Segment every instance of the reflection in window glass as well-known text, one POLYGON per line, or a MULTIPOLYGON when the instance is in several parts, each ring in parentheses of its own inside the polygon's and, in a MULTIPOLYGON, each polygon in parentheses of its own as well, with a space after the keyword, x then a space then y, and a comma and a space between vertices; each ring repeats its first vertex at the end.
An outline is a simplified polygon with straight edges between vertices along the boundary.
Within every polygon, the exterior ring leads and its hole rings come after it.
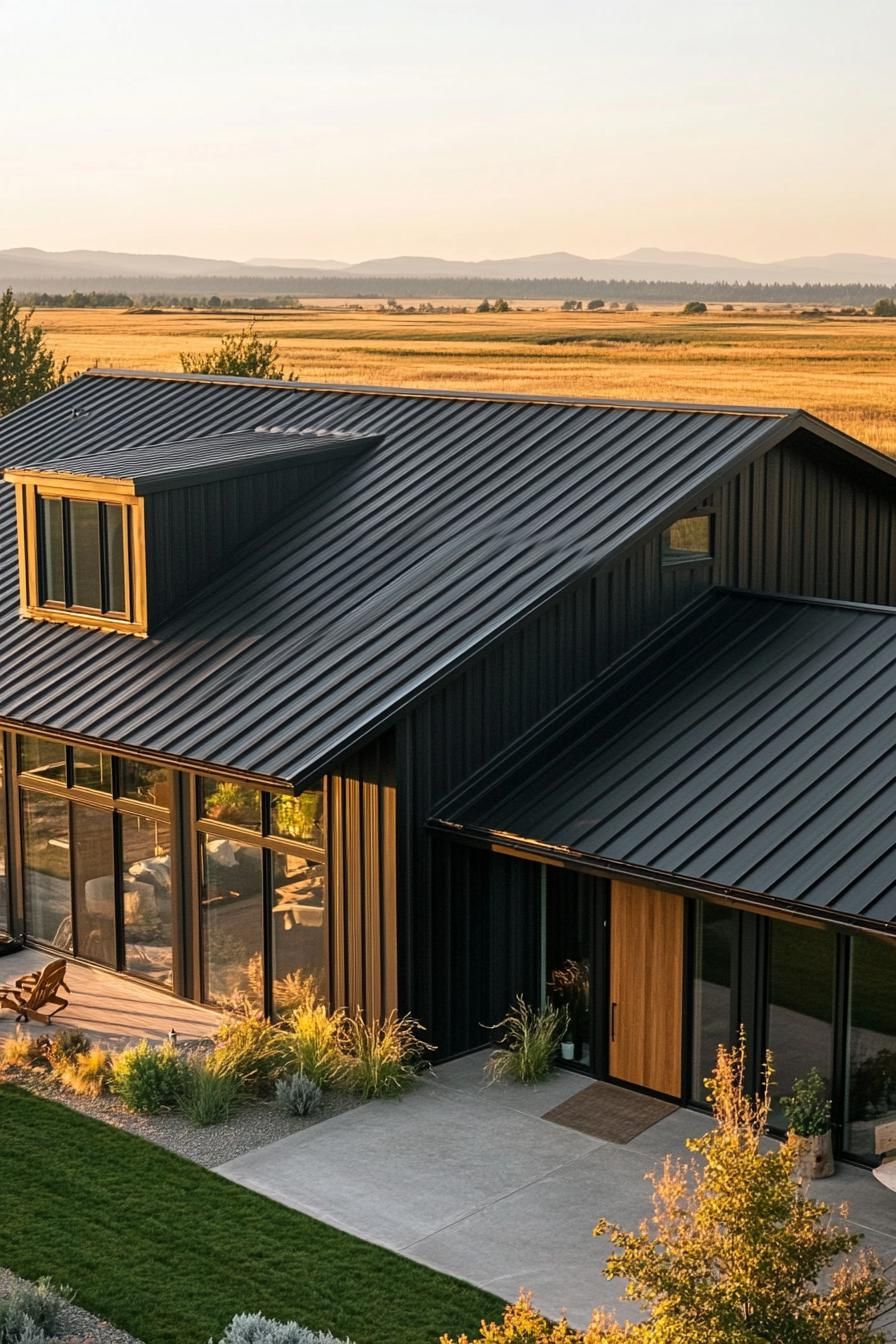
POLYGON ((272 856, 273 872, 272 935, 272 995, 275 1015, 283 1015, 301 1000, 304 990, 313 989, 321 998, 327 996, 325 882, 325 864, 294 855, 273 852, 272 856))
POLYGON ((125 968, 130 972, 170 986, 173 982, 173 959, 172 946, 173 922, 169 823, 153 818, 121 813, 123 935, 125 968))
POLYGON ((105 610, 122 615, 126 614, 124 542, 124 508, 120 505, 104 504, 103 510, 106 544, 106 580, 105 610))
POLYGON ((39 585, 41 602, 52 602, 64 604, 66 600, 65 585, 63 502, 57 498, 39 497, 38 530, 39 535, 40 567, 39 585))
POLYGON ((74 747, 72 751, 73 765, 73 782, 75 786, 108 794, 112 793, 112 756, 88 748, 74 747))
POLYGON ((896 945, 893 941, 855 936, 850 941, 850 960, 846 1121, 844 1147, 850 1153, 871 1160, 875 1157, 875 1131, 878 1126, 896 1122, 896 945))
POLYGON ((18 738, 18 763, 20 771, 30 773, 62 783, 66 783, 66 750, 63 744, 44 738, 21 734, 18 738))
POLYGON ((204 1001, 220 1004, 246 999, 256 1007, 263 1007, 263 922, 262 853, 260 847, 222 838, 202 836, 200 840, 203 884, 201 899, 201 929, 204 1001))
MULTIPOLYGON (((770 942, 768 1032, 767 1045, 773 1051, 776 1080, 775 1098, 787 1095, 795 1078, 815 1066, 830 1086, 832 1067, 832 1034, 836 937, 831 931, 771 919, 769 923, 770 942)), ((771 1123, 781 1129, 787 1125, 777 1099, 772 1111, 771 1123)))
POLYGON ((114 967, 117 963, 115 930, 114 821, 112 812, 76 805, 72 809, 73 836, 72 868, 78 955, 114 967))
POLYGON ((709 514, 681 518, 664 531, 662 539, 662 554, 664 563, 686 562, 711 558, 712 553, 711 520, 709 514))
POLYGON ((231 825, 261 830, 261 792, 237 781, 204 777, 202 781, 202 810, 205 817, 231 825))
POLYGON ((71 600, 73 605, 101 611, 103 607, 100 539, 100 505, 94 501, 68 500, 70 536, 70 568, 71 600))
POLYGON ((323 845, 322 817, 323 813, 323 787, 306 790, 298 795, 284 793, 271 795, 271 834, 279 837, 293 839, 318 847, 323 845))
POLYGON ((167 768, 129 759, 121 759, 120 766, 121 795, 132 800, 166 808, 170 806, 170 772, 167 768))
POLYGON ((70 885, 68 803, 65 798, 23 790, 22 799, 25 921, 28 936, 66 951, 72 951, 71 889, 70 885))
POLYGON ((734 911, 701 901, 696 903, 693 996, 692 1095, 694 1100, 702 1104, 707 1100, 705 1082, 715 1066, 718 1045, 729 1044, 731 1028, 732 951, 734 943, 737 917, 734 911))

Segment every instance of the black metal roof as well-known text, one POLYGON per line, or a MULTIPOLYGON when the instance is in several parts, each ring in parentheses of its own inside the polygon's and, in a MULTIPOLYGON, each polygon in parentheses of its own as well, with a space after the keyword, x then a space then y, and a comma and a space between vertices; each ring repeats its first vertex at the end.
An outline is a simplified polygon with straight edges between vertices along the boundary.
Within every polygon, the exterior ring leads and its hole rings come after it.
POLYGON ((290 782, 303 780, 370 736, 420 694, 570 583, 674 518, 749 457, 761 454, 795 429, 806 426, 893 475, 891 462, 799 412, 661 407, 554 399, 318 386, 226 378, 92 371, 0 421, 0 463, 81 462, 146 445, 254 430, 259 425, 378 436, 384 440, 309 492, 300 510, 289 508, 271 533, 234 556, 230 569, 145 640, 19 618, 13 491, 0 489, 0 719, 163 756, 290 782))
POLYGON ((296 461, 314 461, 353 456, 377 444, 381 436, 259 426, 254 430, 201 437, 137 447, 122 447, 113 452, 101 452, 73 458, 59 457, 53 449, 45 458, 32 458, 27 462, 1 463, 3 472, 20 470, 39 475, 65 474, 105 480, 130 481, 139 495, 204 481, 246 476, 277 469, 296 461))
POLYGON ((847 919, 896 924, 896 610, 715 590, 626 659, 626 671, 603 678, 548 720, 439 810, 440 823, 482 837, 519 838, 527 845, 635 870, 661 886, 665 877, 720 891, 764 896, 847 919))

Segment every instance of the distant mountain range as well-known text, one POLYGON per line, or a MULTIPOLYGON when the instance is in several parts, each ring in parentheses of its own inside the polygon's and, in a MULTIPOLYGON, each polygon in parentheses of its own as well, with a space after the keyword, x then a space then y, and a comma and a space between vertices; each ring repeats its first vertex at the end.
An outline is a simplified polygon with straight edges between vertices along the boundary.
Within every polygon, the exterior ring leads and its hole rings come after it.
POLYGON ((294 279, 331 275, 435 280, 441 278, 550 279, 710 281, 773 283, 849 283, 896 284, 896 258, 850 253, 799 257, 770 262, 752 262, 722 255, 643 248, 615 257, 595 260, 562 251, 529 256, 468 261, 424 256, 400 256, 349 263, 333 260, 255 258, 247 262, 163 254, 147 254, 86 250, 55 252, 23 247, 0 250, 0 284, 32 288, 63 284, 77 285, 79 279, 118 281, 195 277, 294 279))

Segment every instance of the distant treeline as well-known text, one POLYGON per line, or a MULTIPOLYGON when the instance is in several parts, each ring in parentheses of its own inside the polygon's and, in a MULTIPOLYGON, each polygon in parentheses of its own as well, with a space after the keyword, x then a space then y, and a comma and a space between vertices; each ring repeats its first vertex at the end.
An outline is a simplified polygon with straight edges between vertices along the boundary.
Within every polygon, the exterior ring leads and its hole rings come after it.
MULTIPOLYGON (((142 277, 132 280, 118 276, 115 281, 129 285, 127 291, 111 292, 99 289, 66 293, 23 292, 16 295, 19 302, 32 307, 118 307, 160 305, 186 307, 290 307, 310 298, 379 299, 383 301, 424 296, 466 299, 496 298, 517 299, 593 299, 642 302, 703 302, 820 304, 869 307, 882 297, 896 297, 896 286, 861 283, 772 284, 752 282, 693 282, 666 280, 509 279, 473 277, 381 277, 341 276, 337 274, 301 278, 185 277, 181 279, 142 277)), ((91 284, 103 285, 99 278, 91 284)))

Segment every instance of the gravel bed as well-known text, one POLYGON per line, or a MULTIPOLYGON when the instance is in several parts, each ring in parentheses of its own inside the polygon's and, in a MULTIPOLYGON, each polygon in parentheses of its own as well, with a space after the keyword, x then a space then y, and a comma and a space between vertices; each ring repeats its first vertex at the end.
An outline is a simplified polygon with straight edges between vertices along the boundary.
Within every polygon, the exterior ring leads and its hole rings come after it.
MULTIPOLYGON (((141 1344, 134 1337, 72 1303, 62 1305, 60 1312, 60 1334, 55 1337, 67 1344, 141 1344)), ((0 1268, 0 1297, 7 1297, 13 1288, 26 1282, 8 1270, 0 1268)))
POLYGON ((57 1084, 44 1070, 8 1068, 0 1077, 82 1113, 148 1140, 204 1167, 212 1168, 363 1104, 359 1097, 343 1092, 325 1092, 321 1106, 309 1117, 292 1116, 273 1102, 246 1100, 234 1113, 228 1122, 200 1128, 176 1111, 154 1115, 139 1115, 129 1112, 113 1097, 105 1094, 97 1099, 77 1096, 57 1084))

